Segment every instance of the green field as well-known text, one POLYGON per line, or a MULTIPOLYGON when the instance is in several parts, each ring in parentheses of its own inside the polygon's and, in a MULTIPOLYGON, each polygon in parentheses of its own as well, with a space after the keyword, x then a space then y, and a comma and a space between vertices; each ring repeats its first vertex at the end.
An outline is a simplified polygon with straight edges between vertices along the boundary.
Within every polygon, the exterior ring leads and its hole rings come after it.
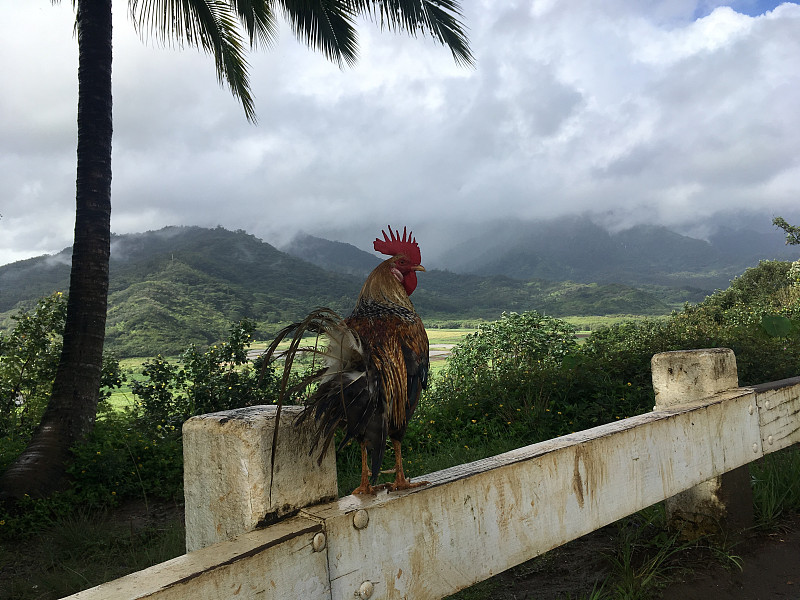
POLYGON ((461 328, 457 329, 426 329, 428 336, 430 345, 445 344, 457 344, 465 337, 469 334, 476 332, 477 328, 461 328))
POLYGON ((588 333, 604 327, 608 327, 614 325, 625 322, 638 321, 649 318, 666 318, 666 316, 662 317, 649 317, 634 315, 619 315, 597 316, 587 315, 589 316, 573 316, 561 317, 560 319, 575 327, 579 333, 588 333))
MULTIPOLYGON (((151 360, 147 358, 137 357, 137 358, 120 359, 120 366, 127 378, 127 383, 120 388, 114 391, 109 399, 110 404, 114 410, 123 410, 132 406, 135 398, 131 392, 130 384, 132 380, 144 380, 142 373, 146 361, 151 360)), ((431 346, 443 345, 447 346, 456 345, 467 335, 477 330, 473 328, 453 329, 435 329, 427 329, 431 346)), ((269 344, 269 341, 255 341, 250 346, 250 351, 264 352, 269 344)), ((431 373, 436 373, 446 364, 446 359, 434 359, 431 364, 431 373)), ((170 362, 179 363, 179 357, 170 357, 170 362)), ((284 349, 288 347, 288 342, 283 342, 278 349, 284 349)), ((309 342, 314 341, 309 336, 309 342)))

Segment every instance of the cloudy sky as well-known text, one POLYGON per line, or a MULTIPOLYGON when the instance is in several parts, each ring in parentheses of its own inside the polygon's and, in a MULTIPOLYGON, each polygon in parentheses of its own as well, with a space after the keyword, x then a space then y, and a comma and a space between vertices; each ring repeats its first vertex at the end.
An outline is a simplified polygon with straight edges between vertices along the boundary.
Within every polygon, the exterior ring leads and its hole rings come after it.
MULTIPOLYGON (((462 222, 478 223, 497 217, 528 219, 587 212, 615 229, 652 220, 688 232, 719 211, 758 208, 766 218, 798 210, 800 193, 800 4, 745 0, 561 0, 461 0, 477 65, 472 70, 456 66, 447 50, 428 40, 383 32, 368 22, 360 28, 360 61, 345 71, 299 44, 287 30, 274 48, 249 57, 259 125, 248 124, 239 103, 217 83, 212 58, 191 49, 181 51, 141 43, 118 0, 114 26, 114 80, 113 232, 126 234, 181 224, 243 229, 277 245, 299 230, 369 247, 371 239, 351 239, 353 231, 408 224, 421 236, 441 238, 458 231, 462 222)), ((0 22, 0 216, 0 264, 59 250, 71 244, 74 221, 77 50, 71 1, 52 6, 49 0, 2 0, 3 18, 0 22)))

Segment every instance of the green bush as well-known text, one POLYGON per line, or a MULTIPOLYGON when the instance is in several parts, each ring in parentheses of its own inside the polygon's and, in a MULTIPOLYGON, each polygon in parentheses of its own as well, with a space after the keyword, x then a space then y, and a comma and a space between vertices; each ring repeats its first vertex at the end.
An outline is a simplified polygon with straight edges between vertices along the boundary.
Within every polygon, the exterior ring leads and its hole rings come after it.
POLYGON ((788 262, 765 261, 734 280, 726 291, 719 291, 697 305, 689 305, 665 319, 649 319, 619 323, 594 331, 580 348, 574 341, 574 329, 562 321, 534 312, 504 315, 498 322, 484 325, 457 346, 442 371, 433 380, 407 435, 409 447, 431 451, 444 446, 470 449, 479 445, 494 451, 543 440, 652 410, 654 399, 651 376, 651 357, 665 351, 728 346, 736 353, 740 385, 749 385, 798 375, 800 371, 800 291, 790 283, 788 262), (777 335, 764 327, 771 314, 780 316, 788 325, 777 335))
POLYGON ((272 369, 262 369, 262 359, 258 358, 252 364, 247 360, 247 353, 255 327, 254 323, 246 319, 231 327, 227 341, 213 346, 202 352, 193 344, 181 356, 177 365, 160 356, 144 363, 142 374, 145 379, 132 382, 131 388, 136 400, 136 408, 143 418, 154 426, 170 426, 179 425, 188 418, 195 415, 273 402, 277 399, 276 376, 272 369))
POLYGON ((483 444, 499 435, 513 441, 531 439, 531 429, 541 430, 541 415, 548 412, 555 397, 559 395, 558 380, 564 370, 565 359, 575 354, 578 348, 573 327, 565 322, 532 311, 520 314, 512 313, 503 314, 500 320, 482 325, 453 350, 444 368, 432 382, 416 418, 410 425, 409 436, 419 447, 434 450, 433 445, 445 440, 463 441, 466 446, 483 444))
MULTIPOLYGON (((33 311, 22 311, 11 317, 17 324, 9 334, 0 333, 0 471, 4 470, 24 449, 39 422, 48 404, 61 350, 66 311, 66 299, 58 292, 40 299, 33 311)), ((111 408, 106 401, 114 388, 120 387, 126 379, 114 355, 104 355, 101 376, 101 385, 98 412, 105 415, 111 408)))
POLYGON ((0 333, 0 437, 13 438, 24 443, 39 422, 48 402, 61 348, 61 341, 66 311, 66 302, 60 292, 39 300, 33 312, 23 311, 11 317, 17 323, 9 334, 0 333))
MULTIPOLYGON (((272 402, 277 398, 277 378, 270 368, 261 373, 261 360, 248 364, 247 352, 251 342, 253 324, 245 320, 232 327, 227 341, 202 351, 193 345, 184 353, 176 365, 161 357, 145 362, 142 380, 133 381, 131 385, 136 401, 132 408, 124 411, 112 411, 107 403, 100 403, 103 416, 83 441, 72 449, 73 460, 68 468, 71 484, 68 490, 43 500, 25 499, 16 506, 0 510, 0 535, 14 535, 44 527, 64 517, 77 507, 101 508, 114 505, 125 498, 162 499, 178 499, 182 496, 183 474, 181 425, 191 415, 272 402)), ((0 440, 0 448, 8 462, 24 448, 24 437, 16 434, 0 440)), ((124 377, 116 360, 104 362, 103 383, 119 386, 124 377)), ((38 370, 39 386, 50 388, 53 371, 38 370)), ((52 328, 36 329, 38 335, 50 337, 52 328)), ((42 316, 51 304, 43 301, 42 316)), ((57 343, 50 350, 57 353, 57 343)))

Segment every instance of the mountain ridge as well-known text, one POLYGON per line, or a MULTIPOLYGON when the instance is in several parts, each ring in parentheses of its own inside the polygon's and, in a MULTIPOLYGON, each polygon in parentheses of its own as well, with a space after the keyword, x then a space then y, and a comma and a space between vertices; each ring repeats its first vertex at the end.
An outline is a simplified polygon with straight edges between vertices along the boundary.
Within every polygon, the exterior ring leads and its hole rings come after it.
MULTIPOLYGON (((281 250, 243 231, 186 226, 112 237, 107 346, 122 357, 178 353, 191 343, 207 345, 225 338, 230 324, 246 317, 258 323, 257 335, 268 337, 282 324, 301 318, 317 306, 327 306, 345 316, 352 308, 366 273, 382 259, 349 244, 303 235, 281 250)), ((665 314, 682 302, 703 299, 720 273, 702 272, 702 268, 720 266, 718 252, 709 258, 703 255, 708 243, 645 228, 626 239, 635 258, 647 257, 675 279, 673 288, 637 275, 637 260, 619 260, 605 267, 603 249, 619 252, 619 237, 599 233, 590 223, 574 222, 568 236, 562 233, 563 243, 575 246, 557 262, 533 253, 557 242, 557 233, 538 237, 521 225, 508 239, 508 248, 487 248, 488 253, 462 256, 475 272, 431 268, 420 276, 420 285, 412 299, 424 320, 449 321, 498 318, 504 311, 538 310, 554 316, 622 314, 665 314), (682 274, 668 272, 671 259, 681 266, 694 265, 696 271, 682 274), (668 257, 653 256, 653 240, 665 240, 668 257), (639 282, 639 286, 607 279, 615 270, 639 282), (542 272, 556 275, 549 278, 523 276, 542 272)), ((55 291, 68 291, 70 247, 59 253, 0 266, 0 327, 8 328, 10 314, 55 291)))

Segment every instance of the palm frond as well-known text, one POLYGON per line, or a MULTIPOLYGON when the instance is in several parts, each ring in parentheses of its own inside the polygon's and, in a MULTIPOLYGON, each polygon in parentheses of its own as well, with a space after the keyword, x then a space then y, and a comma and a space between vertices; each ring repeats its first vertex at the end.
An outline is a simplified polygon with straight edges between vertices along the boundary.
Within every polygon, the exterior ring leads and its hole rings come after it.
POLYGON ((269 48, 277 44, 278 22, 273 10, 273 2, 269 0, 229 0, 238 15, 241 22, 248 34, 251 47, 256 48, 259 41, 269 48))
POLYGON ((464 66, 473 66, 475 60, 469 45, 465 26, 462 21, 463 16, 458 0, 352 0, 354 12, 365 16, 379 23, 381 27, 394 31, 403 30, 413 36, 419 33, 431 35, 435 40, 449 48, 457 64, 464 66))
MULTIPOLYGON (((177 43, 180 48, 185 44, 201 49, 214 56, 218 80, 221 84, 226 81, 234 96, 240 100, 248 120, 256 122, 254 103, 250 85, 245 42, 240 32, 239 23, 242 17, 235 7, 223 0, 129 0, 129 11, 136 31, 145 41, 151 33, 158 43, 177 43)), ((257 21, 254 15, 254 28, 257 21)), ((265 18, 259 13, 259 18, 265 18)))
POLYGON ((358 47, 357 33, 355 26, 355 14, 351 9, 350 1, 332 0, 281 0, 282 7, 296 37, 313 49, 322 52, 326 58, 337 63, 341 68, 346 64, 351 67, 357 61, 358 47))

